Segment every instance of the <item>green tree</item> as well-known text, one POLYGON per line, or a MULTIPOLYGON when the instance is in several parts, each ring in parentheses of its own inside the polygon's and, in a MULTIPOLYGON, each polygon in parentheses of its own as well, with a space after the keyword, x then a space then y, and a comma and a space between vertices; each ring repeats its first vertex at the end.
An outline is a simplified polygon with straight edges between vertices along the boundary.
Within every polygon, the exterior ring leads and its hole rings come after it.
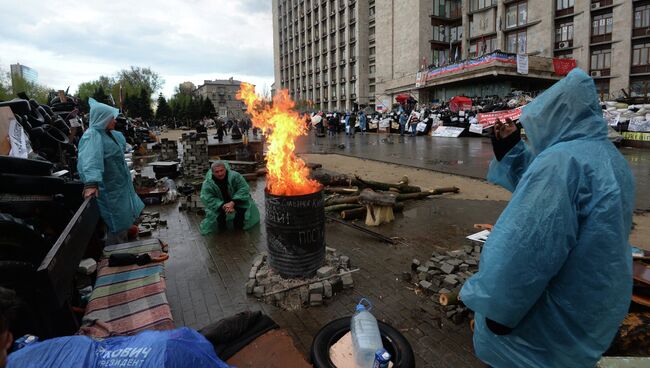
POLYGON ((91 97, 95 99, 96 101, 107 104, 111 104, 109 98, 104 89, 103 86, 99 85, 95 90, 92 95, 91 97))
POLYGON ((9 72, 0 67, 0 101, 8 100, 12 98, 12 95, 10 77, 9 72))
POLYGON ((44 85, 36 83, 30 82, 18 75, 11 75, 12 87, 12 93, 11 98, 15 98, 19 93, 24 92, 29 98, 33 98, 38 102, 42 104, 47 104, 49 101, 49 95, 52 89, 44 85))
POLYGON ((162 93, 160 93, 157 102, 157 107, 155 117, 156 115, 156 119, 164 121, 170 118, 172 114, 172 111, 170 107, 162 93))
POLYGON ((153 117, 153 110, 152 110, 150 94, 148 90, 144 88, 140 89, 139 103, 140 115, 143 119, 148 120, 153 117))
POLYGON ((201 112, 202 117, 212 117, 217 114, 216 113, 214 106, 212 102, 209 98, 207 98, 203 100, 203 101, 201 112))

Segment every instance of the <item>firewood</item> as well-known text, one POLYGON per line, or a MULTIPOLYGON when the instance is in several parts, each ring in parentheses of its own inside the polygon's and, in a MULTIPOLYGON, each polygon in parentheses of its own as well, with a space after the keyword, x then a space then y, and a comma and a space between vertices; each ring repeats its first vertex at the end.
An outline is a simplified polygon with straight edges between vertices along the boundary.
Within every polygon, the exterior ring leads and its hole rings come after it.
POLYGON ((354 187, 348 187, 350 188, 344 187, 325 187, 324 190, 327 193, 332 193, 349 195, 353 195, 358 193, 358 188, 354 187))
MULTIPOLYGON (((356 209, 352 209, 341 211, 340 216, 342 219, 349 220, 365 218, 367 214, 367 209, 364 207, 356 209)), ((398 202, 393 209, 393 211, 398 213, 403 211, 404 205, 398 202)))
POLYGON ((374 181, 364 180, 355 175, 356 182, 358 182, 357 186, 362 187, 370 188, 375 190, 388 191, 392 188, 397 189, 401 193, 416 193, 422 191, 420 187, 405 185, 407 184, 395 184, 378 182, 374 181))
POLYGON ((458 293, 456 292, 452 292, 448 293, 441 293, 439 297, 439 303, 444 306, 450 305, 454 305, 459 303, 458 293))
POLYGON ((440 195, 446 193, 458 193, 459 189, 455 187, 448 188, 439 188, 432 190, 416 193, 406 193, 397 195, 397 200, 400 201, 414 199, 422 199, 434 195, 440 195))
POLYGON ((334 205, 328 206, 324 208, 325 212, 339 212, 345 210, 356 209, 361 208, 361 205, 357 204, 336 204, 338 205, 334 205))
POLYGON ((345 197, 339 197, 333 198, 326 200, 325 205, 328 206, 340 204, 358 204, 359 198, 359 196, 349 196, 345 197))

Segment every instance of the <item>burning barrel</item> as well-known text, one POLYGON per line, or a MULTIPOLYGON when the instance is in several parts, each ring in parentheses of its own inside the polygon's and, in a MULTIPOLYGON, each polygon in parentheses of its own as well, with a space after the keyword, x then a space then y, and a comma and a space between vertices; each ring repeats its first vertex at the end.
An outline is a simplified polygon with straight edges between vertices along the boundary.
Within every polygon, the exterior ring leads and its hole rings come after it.
POLYGON ((307 277, 312 275, 324 264, 325 254, 325 220, 323 192, 322 188, 316 192, 304 195, 288 196, 275 195, 265 191, 267 242, 270 266, 283 277, 307 277))

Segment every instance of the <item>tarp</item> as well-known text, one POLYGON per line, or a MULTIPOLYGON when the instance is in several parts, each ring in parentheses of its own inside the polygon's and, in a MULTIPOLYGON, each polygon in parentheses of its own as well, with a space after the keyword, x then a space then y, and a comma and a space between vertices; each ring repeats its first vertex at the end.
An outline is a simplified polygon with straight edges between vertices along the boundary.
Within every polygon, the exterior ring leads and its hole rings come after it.
POLYGON ((471 109, 472 105, 472 101, 470 98, 462 96, 455 96, 457 97, 453 97, 450 101, 450 110, 453 112, 457 112, 463 110, 467 110, 471 109))

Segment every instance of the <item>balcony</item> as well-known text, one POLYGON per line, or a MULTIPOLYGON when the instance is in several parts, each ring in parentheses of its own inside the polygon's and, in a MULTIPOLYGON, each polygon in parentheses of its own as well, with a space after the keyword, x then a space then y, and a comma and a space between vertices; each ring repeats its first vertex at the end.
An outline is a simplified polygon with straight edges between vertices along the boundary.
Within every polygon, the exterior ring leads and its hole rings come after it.
POLYGON ((356 81, 357 80, 357 76, 356 75, 352 75, 350 79, 352 81, 356 81))
POLYGON ((590 41, 592 45, 602 43, 611 42, 612 40, 612 33, 607 33, 609 34, 597 35, 592 35, 590 41))
POLYGON ((341 83, 345 83, 346 82, 346 78, 345 77, 341 77, 343 78, 340 78, 341 83))
POLYGON ((353 17, 351 19, 350 17, 349 24, 353 25, 352 24, 356 23, 356 19, 357 18, 353 17))
POLYGON ((330 65, 330 68, 336 68, 337 65, 336 62, 332 62, 330 65))
POLYGON ((339 43, 339 47, 344 47, 346 44, 346 42, 344 41, 340 41, 339 43))
POLYGON ((356 42, 356 38, 355 37, 351 37, 349 43, 352 44, 356 42))
POLYGON ((631 74, 641 74, 650 73, 650 65, 638 65, 636 66, 631 66, 630 73, 631 74))
POLYGON ((339 63, 342 67, 344 65, 346 64, 346 60, 345 59, 341 59, 339 63))
POLYGON ((650 36, 650 27, 645 27, 647 28, 637 28, 633 29, 632 37, 646 37, 650 36))

